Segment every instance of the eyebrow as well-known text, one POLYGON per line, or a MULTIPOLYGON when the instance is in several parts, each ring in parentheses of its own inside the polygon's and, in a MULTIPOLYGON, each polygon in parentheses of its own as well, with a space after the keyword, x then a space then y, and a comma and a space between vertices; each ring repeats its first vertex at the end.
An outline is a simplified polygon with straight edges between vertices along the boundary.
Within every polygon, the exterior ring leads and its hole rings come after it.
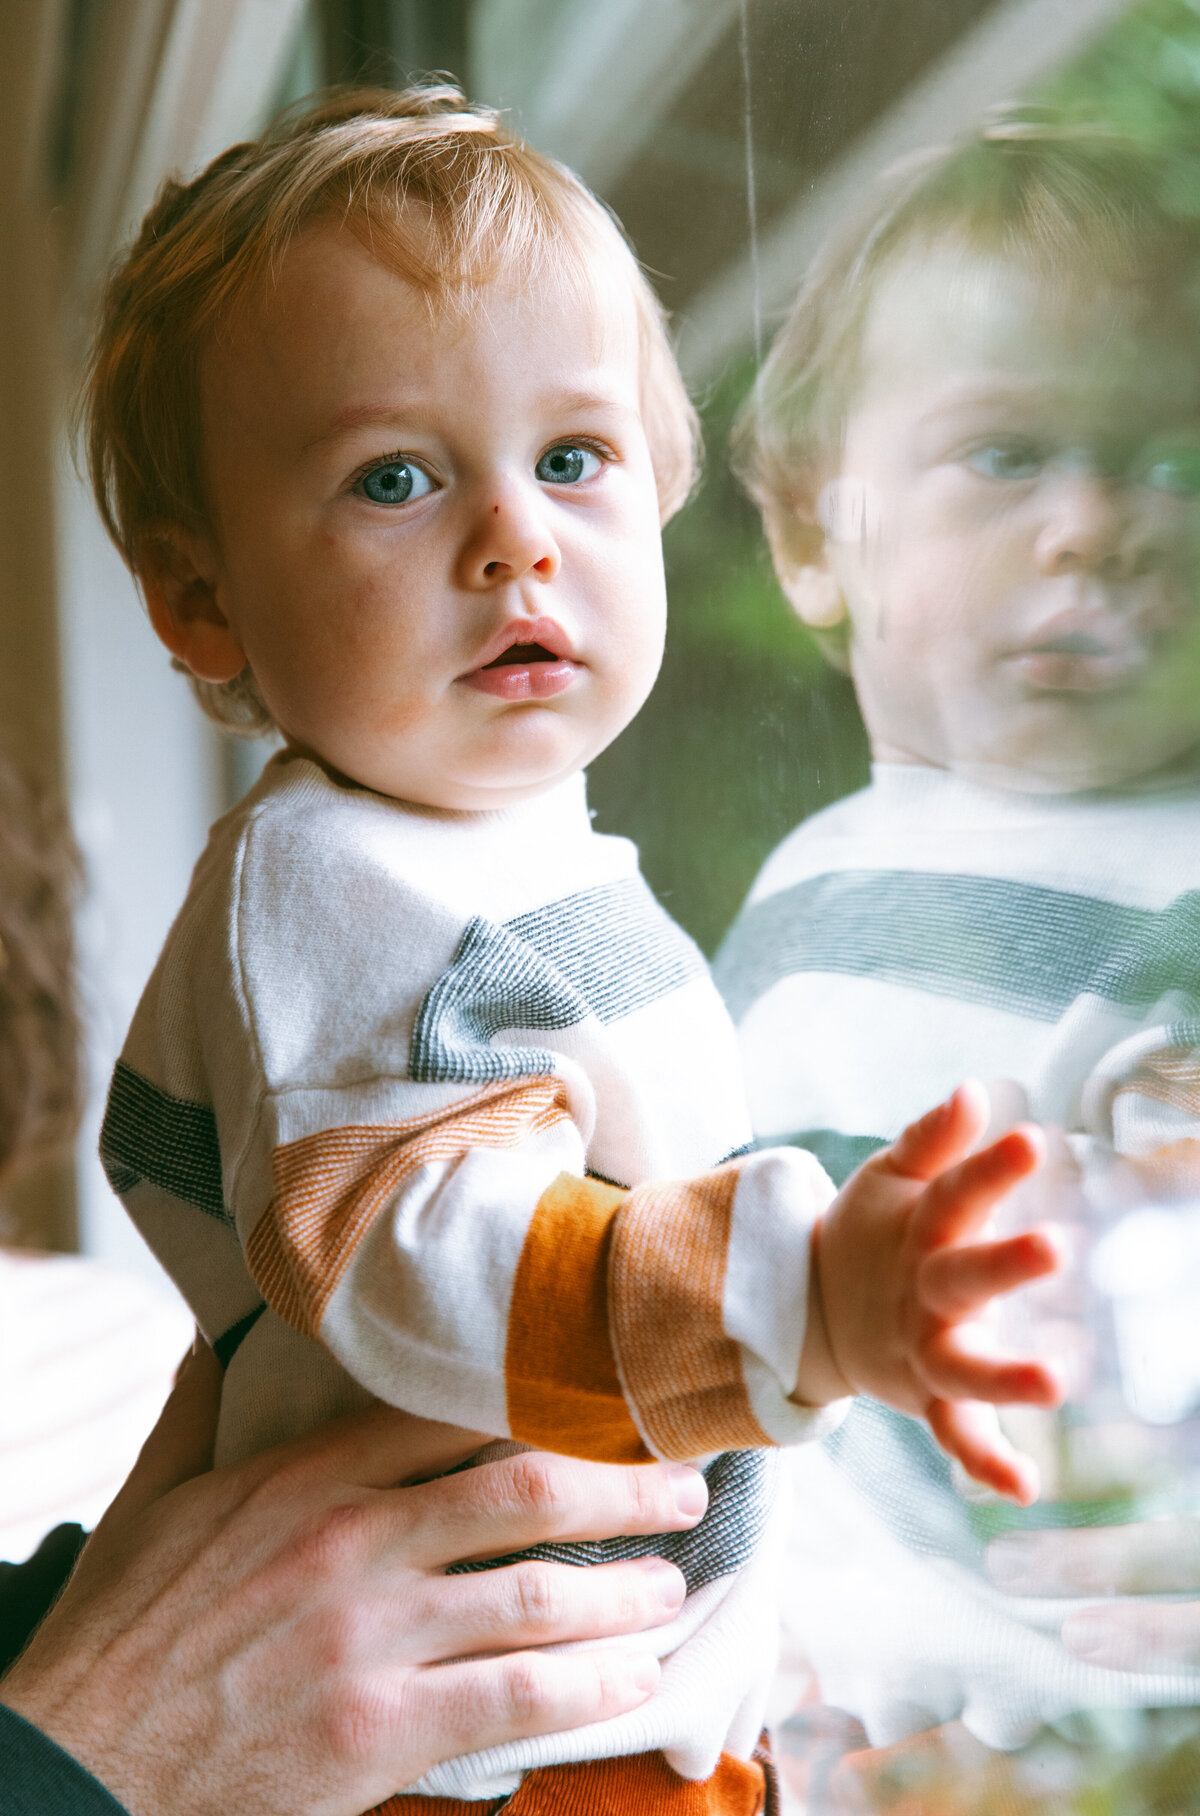
POLYGON ((954 410, 990 409, 1010 405, 1024 406, 1031 401, 1041 402, 1046 396, 1045 386, 1036 381, 1016 378, 998 380, 967 386, 957 390, 948 387, 934 397, 925 414, 930 417, 954 410))
POLYGON ((545 407, 568 414, 583 413, 594 410, 623 409, 627 401, 616 395, 581 390, 551 394, 544 401, 545 407))
MULTIPOLYGON (((336 412, 325 428, 303 443, 303 451, 307 452, 363 429, 378 428, 396 429, 422 427, 431 419, 432 411, 429 402, 373 404, 349 406, 336 412)), ((548 394, 540 400, 540 407, 550 412, 567 415, 586 414, 590 412, 618 410, 628 407, 626 401, 614 393, 609 395, 601 391, 568 390, 548 394)))
POLYGON ((327 426, 303 444, 303 451, 307 452, 361 429, 380 427, 399 427, 402 423, 411 425, 423 412, 410 406, 390 404, 351 406, 336 412, 327 426))

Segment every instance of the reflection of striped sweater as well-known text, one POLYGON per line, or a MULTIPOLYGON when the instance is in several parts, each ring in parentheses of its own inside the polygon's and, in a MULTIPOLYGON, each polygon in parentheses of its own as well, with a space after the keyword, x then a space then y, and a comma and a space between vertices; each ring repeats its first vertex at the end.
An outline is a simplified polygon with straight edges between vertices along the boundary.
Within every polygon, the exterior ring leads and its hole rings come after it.
MULTIPOLYGON (((1200 799, 1195 785, 1167 793, 1076 797, 1024 796, 979 788, 932 769, 880 766, 870 787, 800 826, 769 859, 717 963, 717 978, 738 1021, 753 1122, 762 1140, 798 1142, 817 1153, 837 1180, 966 1075, 1017 1083, 1033 1116, 1138 1154, 1200 1128, 1200 799)), ((796 1475, 808 1478, 788 1581, 802 1639, 817 1662, 826 1696, 862 1717, 877 1744, 961 1714, 989 1744, 1011 1745, 1066 1708, 1195 1700, 1195 1684, 1091 1670, 1069 1658, 1055 1637, 1065 1610, 1062 1602, 1017 1603, 988 1589, 979 1573, 983 1554, 944 1461, 920 1425, 862 1401, 828 1443, 840 1477, 822 1454, 796 1457, 796 1475), (873 1547, 869 1511, 847 1499, 848 1483, 865 1494, 876 1519, 873 1547)))
MULTIPOLYGON (((790 1403, 803 1335, 808 1233, 829 1185, 810 1158, 791 1151, 739 1159, 748 1137, 730 1027, 698 952, 649 896, 628 843, 592 833, 579 780, 516 809, 477 815, 414 809, 332 781, 310 761, 276 759, 245 803, 217 826, 136 1017, 113 1082, 102 1147, 110 1178, 228 1364, 218 1454, 232 1459, 376 1395, 419 1413, 554 1449, 615 1461, 742 1451, 713 1466, 711 1511, 696 1534, 669 1542, 694 1591, 663 1645, 672 1655, 661 1696, 633 1718, 438 1769, 420 1788, 448 1795, 499 1795, 525 1766, 660 1747, 684 1776, 706 1777, 722 1747, 748 1758, 757 1733, 770 1610, 750 1581, 761 1569, 775 1474, 760 1446, 809 1436, 813 1418, 790 1403)), ((599 1545, 571 1556, 595 1561, 615 1553, 599 1545)))

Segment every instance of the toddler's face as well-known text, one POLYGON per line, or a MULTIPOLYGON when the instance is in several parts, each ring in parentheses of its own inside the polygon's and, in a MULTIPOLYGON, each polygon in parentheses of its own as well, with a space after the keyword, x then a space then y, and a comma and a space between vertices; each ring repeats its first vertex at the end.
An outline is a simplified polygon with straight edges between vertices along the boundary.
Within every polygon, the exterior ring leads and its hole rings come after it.
POLYGON ((1109 787, 1175 764, 1200 743, 1200 353, 1192 324, 1110 285, 1055 287, 1010 264, 947 246, 903 261, 881 285, 866 325, 862 387, 849 417, 840 471, 821 495, 827 557, 850 608, 853 674, 877 757, 934 764, 986 783, 1030 791, 1109 787))
POLYGON ((634 306, 617 277, 599 273, 587 305, 550 284, 490 286, 466 320, 437 314, 423 297, 338 226, 318 225, 291 245, 274 284, 217 337, 204 369, 206 468, 215 533, 200 553, 215 611, 228 627, 229 652, 209 625, 198 661, 236 670, 243 654, 287 739, 363 785, 388 795, 455 810, 497 807, 537 792, 584 766, 632 717, 651 688, 662 654, 665 602, 656 492, 640 411, 634 306))

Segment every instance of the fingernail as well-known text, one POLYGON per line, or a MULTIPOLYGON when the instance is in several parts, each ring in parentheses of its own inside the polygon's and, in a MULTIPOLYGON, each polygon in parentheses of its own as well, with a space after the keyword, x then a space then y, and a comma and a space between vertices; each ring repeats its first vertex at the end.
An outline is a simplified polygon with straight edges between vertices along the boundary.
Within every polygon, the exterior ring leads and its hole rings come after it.
POLYGON ((673 1498, 677 1512, 688 1518, 697 1518, 703 1515, 708 1505, 708 1492, 705 1480, 699 1472, 685 1465, 671 1465, 670 1479, 673 1498))
POLYGON ((663 1606, 673 1610, 681 1606, 686 1594, 686 1584, 679 1570, 664 1559, 654 1557, 642 1560, 642 1569, 650 1580, 655 1593, 663 1606))
POLYGON ((629 1675, 632 1685, 641 1692, 649 1692, 655 1688, 659 1681, 661 1673, 659 1662, 652 1654, 632 1654, 629 1661, 629 1675))

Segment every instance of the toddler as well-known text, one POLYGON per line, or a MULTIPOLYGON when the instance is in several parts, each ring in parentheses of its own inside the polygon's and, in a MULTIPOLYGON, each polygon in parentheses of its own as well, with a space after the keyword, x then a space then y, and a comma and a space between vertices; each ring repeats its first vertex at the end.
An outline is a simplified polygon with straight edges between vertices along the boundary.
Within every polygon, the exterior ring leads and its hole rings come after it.
POLYGON ((466 1450, 491 1437, 617 1462, 708 1457, 708 1515, 686 1535, 562 1548, 568 1563, 654 1553, 677 1562, 689 1593, 653 1637, 665 1664, 659 1694, 609 1723, 446 1763, 386 1806, 390 1813, 512 1800, 512 1810, 756 1811, 765 1791, 754 1753, 770 1662, 780 1516, 771 1451, 825 1429, 825 1405, 862 1387, 928 1418, 962 1464, 1000 1490, 1027 1497, 1030 1478, 972 1400, 1055 1398, 1046 1369, 975 1356, 955 1326, 986 1297, 1055 1265, 1048 1239, 971 1240, 992 1202, 1038 1162, 1037 1135, 1019 1130, 968 1160, 986 1112, 968 1088, 919 1123, 836 1198, 817 1162, 793 1149, 750 1155, 732 1032, 698 953, 646 891, 631 846, 590 830, 581 771, 641 706, 661 661, 665 604, 659 530, 692 481, 694 424, 654 300, 611 220, 579 183, 446 88, 342 97, 224 155, 190 186, 167 188, 110 288, 90 389, 91 452, 101 505, 144 590, 153 626, 218 718, 240 727, 277 726, 284 746, 245 801, 215 827, 116 1067, 101 1145, 112 1185, 186 1294, 227 1369, 217 1455, 230 1460, 375 1396, 463 1428, 466 1450))
MULTIPOLYGON (((763 513, 779 579, 796 611, 853 674, 874 757, 871 785, 800 826, 769 859, 718 962, 718 978, 739 1024, 752 1119, 762 1140, 801 1143, 840 1181, 964 1069, 998 1081, 997 1116, 1029 1115, 1070 1132, 1077 1153, 1117 1150, 1149 1168, 1185 1156, 1200 1104, 1200 318, 1200 228, 1166 206, 1168 170, 1126 145, 1014 118, 901 174, 877 194, 872 212, 822 258, 783 328, 738 431, 738 464, 763 513)), ((1064 1603, 1002 1597, 982 1576, 983 1543, 943 1461, 913 1422, 861 1401, 822 1453, 795 1460, 803 1491, 789 1599, 827 1699, 859 1715, 876 1745, 960 1715, 991 1746, 1010 1747, 1069 1709, 1195 1700, 1195 1683, 1090 1670, 1060 1645, 1064 1603)))

